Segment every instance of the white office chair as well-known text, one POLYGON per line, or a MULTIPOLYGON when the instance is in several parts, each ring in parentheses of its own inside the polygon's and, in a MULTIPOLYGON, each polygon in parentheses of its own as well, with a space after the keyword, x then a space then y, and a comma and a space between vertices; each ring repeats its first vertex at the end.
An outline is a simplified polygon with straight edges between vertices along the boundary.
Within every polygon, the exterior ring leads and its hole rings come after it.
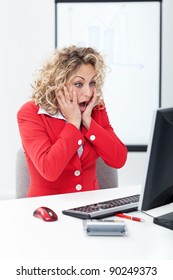
MULTIPOLYGON (((15 197, 18 198, 26 198, 27 196, 29 186, 30 178, 28 169, 26 163, 25 155, 23 149, 24 148, 19 148, 16 158, 16 190, 15 188, 16 193, 15 197)), ((112 168, 105 164, 101 158, 100 157, 97 161, 97 170, 96 168, 99 186, 100 189, 116 187, 118 187, 118 173, 116 169, 112 168)))

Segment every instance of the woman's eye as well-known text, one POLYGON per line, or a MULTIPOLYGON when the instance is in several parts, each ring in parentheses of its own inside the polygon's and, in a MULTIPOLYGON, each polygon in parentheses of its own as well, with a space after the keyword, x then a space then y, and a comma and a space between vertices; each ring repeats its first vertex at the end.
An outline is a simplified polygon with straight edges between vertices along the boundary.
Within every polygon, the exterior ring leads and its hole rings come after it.
POLYGON ((82 87, 82 83, 78 82, 73 84, 75 85, 75 86, 79 88, 82 87))
POLYGON ((97 84, 95 83, 97 82, 93 81, 91 83, 90 81, 90 86, 93 87, 97 84))

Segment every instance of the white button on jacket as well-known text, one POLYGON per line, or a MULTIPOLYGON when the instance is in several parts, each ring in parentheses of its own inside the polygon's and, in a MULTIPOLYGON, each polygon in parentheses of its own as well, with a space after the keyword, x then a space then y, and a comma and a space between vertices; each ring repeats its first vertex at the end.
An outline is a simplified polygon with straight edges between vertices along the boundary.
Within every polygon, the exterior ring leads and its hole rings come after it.
POLYGON ((96 135, 91 135, 90 138, 91 141, 94 141, 96 137, 94 136, 96 135))
POLYGON ((82 189, 82 185, 81 184, 77 184, 76 186, 76 190, 79 191, 82 189))
POLYGON ((80 138, 78 141, 78 145, 81 145, 82 144, 82 140, 80 138))
POLYGON ((76 170, 74 173, 75 176, 79 176, 81 174, 80 170, 76 170))

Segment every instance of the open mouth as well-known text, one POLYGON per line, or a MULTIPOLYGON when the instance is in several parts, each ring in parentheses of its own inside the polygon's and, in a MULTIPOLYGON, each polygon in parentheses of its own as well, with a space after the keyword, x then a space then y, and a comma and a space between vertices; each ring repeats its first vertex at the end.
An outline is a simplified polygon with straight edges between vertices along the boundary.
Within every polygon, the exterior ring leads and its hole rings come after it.
POLYGON ((84 101, 85 102, 80 102, 79 104, 80 110, 81 112, 85 111, 86 108, 88 104, 88 102, 84 101))

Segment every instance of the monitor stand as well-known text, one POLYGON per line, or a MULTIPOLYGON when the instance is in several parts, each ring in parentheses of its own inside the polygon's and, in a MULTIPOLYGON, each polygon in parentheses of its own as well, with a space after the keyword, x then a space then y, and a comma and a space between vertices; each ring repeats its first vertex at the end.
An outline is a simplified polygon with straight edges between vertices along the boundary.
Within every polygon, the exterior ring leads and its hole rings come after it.
POLYGON ((153 221, 156 224, 167 228, 173 230, 173 212, 172 212, 165 214, 154 218, 153 221))

